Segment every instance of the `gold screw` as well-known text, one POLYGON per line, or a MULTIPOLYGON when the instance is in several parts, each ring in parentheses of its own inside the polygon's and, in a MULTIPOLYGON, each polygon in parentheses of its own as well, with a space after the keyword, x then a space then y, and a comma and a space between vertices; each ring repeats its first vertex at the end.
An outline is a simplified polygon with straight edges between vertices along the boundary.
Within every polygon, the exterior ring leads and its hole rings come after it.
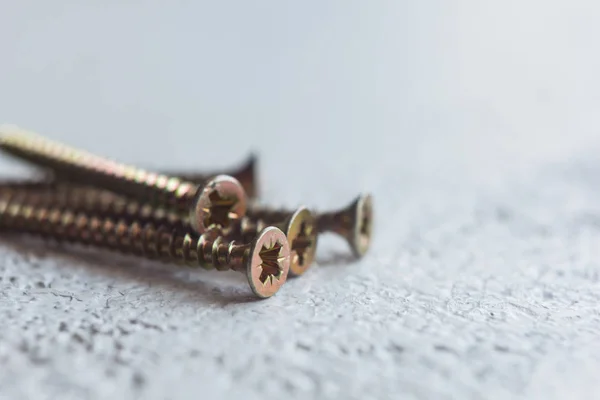
POLYGON ((8 153, 52 170, 63 179, 84 184, 89 184, 157 206, 165 206, 188 214, 190 225, 196 232, 201 233, 214 226, 226 231, 231 228, 232 222, 243 216, 246 210, 246 196, 242 187, 235 178, 225 175, 220 175, 210 180, 203 186, 166 175, 154 173, 97 156, 88 152, 70 147, 47 139, 35 134, 11 127, 1 127, 0 132, 0 148, 8 153))
POLYGON ((158 226, 152 223, 132 222, 99 217, 56 207, 46 207, 15 200, 3 198, 0 202, 0 229, 37 235, 59 241, 64 241, 98 246, 161 261, 200 266, 222 270, 232 269, 246 274, 250 286, 255 295, 262 298, 269 297, 276 293, 285 282, 289 271, 290 249, 285 234, 276 227, 268 227, 262 230, 251 243, 239 244, 222 236, 217 228, 212 228, 200 235, 164 225, 158 226))
MULTIPOLYGON (((187 221, 176 214, 167 210, 140 203, 99 190, 87 189, 70 185, 66 185, 61 188, 6 190, 0 186, 0 198, 33 205, 48 207, 60 207, 75 212, 81 212, 91 215, 129 222, 150 222, 155 225, 165 225, 186 230, 189 226, 187 221)), ((278 222, 268 221, 246 217, 241 218, 238 224, 229 231, 227 237, 232 239, 250 241, 265 228, 272 225, 281 229, 286 235, 291 250, 290 269, 290 275, 295 276, 302 275, 312 264, 316 250, 317 236, 316 220, 311 212, 305 207, 301 207, 278 222)))
POLYGON ((52 187, 30 189, 26 187, 0 186, 0 199, 42 207, 46 207, 66 209, 77 213, 81 212, 103 218, 107 218, 129 222, 150 222, 156 225, 165 225, 189 230, 189 220, 170 210, 145 204, 102 190, 73 185, 65 184, 52 187))
MULTIPOLYGON (((161 173, 165 175, 176 177, 181 180, 191 182, 199 185, 203 185, 216 175, 228 175, 238 180, 249 198, 255 198, 258 196, 259 186, 257 172, 257 155, 251 154, 239 167, 230 169, 229 171, 202 172, 192 171, 162 171, 161 173)), ((61 187, 69 184, 60 180, 60 177, 53 177, 52 174, 46 174, 37 179, 24 180, 22 179, 10 179, 0 180, 0 193, 8 190, 29 189, 43 189, 61 187)), ((76 186, 73 183, 69 186, 76 186)))

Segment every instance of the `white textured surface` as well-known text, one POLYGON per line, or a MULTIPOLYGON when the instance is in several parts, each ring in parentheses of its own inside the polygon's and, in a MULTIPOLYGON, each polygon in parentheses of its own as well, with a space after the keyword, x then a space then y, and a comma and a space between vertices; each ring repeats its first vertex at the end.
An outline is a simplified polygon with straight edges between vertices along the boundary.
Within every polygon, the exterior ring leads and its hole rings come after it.
MULTIPOLYGON (((168 7, 151 3, 63 2, 13 2, 0 12, 0 121, 14 123, 122 160, 157 166, 230 165, 252 148, 259 150, 265 198, 272 203, 292 206, 302 202, 320 208, 341 206, 360 190, 373 191, 376 203, 376 236, 370 254, 359 262, 347 262, 344 243, 328 236, 320 243, 319 262, 306 276, 290 282, 271 300, 254 302, 240 275, 175 270, 129 258, 5 237, 0 248, 0 399, 82 399, 351 398, 362 399, 599 398, 600 335, 600 164, 597 160, 599 96, 597 44, 599 7, 593 1, 393 2, 366 5, 362 2, 265 2, 175 3, 168 7)), ((26 173, 3 159, 6 174, 26 173)))

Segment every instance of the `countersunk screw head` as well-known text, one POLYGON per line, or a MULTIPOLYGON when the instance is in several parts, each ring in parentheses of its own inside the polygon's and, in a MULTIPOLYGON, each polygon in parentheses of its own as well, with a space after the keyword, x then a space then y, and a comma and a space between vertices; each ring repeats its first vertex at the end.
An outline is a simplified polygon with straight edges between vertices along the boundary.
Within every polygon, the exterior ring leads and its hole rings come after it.
POLYGON ((316 252, 317 236, 318 232, 314 215, 305 207, 301 207, 292 214, 287 223, 285 231, 291 248, 290 267, 290 275, 295 276, 299 276, 306 272, 312 263, 316 252))
POLYGON ((266 298, 275 294, 286 281, 290 265, 290 247, 285 234, 279 229, 275 227, 266 227, 259 235, 253 244, 250 250, 250 257, 246 271, 249 283, 252 290, 256 295, 262 298, 266 298))
POLYGON ((246 196, 243 188, 239 182, 233 177, 225 175, 219 175, 211 180, 203 187, 198 192, 195 199, 195 204, 190 213, 190 223, 193 229, 197 232, 204 232, 210 228, 216 226, 226 233, 235 225, 235 221, 245 215, 246 209, 246 196))
POLYGON ((351 207, 354 212, 354 229, 352 237, 349 238, 349 242, 355 255, 359 257, 364 255, 369 248, 371 242, 373 226, 373 211, 372 196, 369 194, 364 194, 359 196, 354 202, 351 207))

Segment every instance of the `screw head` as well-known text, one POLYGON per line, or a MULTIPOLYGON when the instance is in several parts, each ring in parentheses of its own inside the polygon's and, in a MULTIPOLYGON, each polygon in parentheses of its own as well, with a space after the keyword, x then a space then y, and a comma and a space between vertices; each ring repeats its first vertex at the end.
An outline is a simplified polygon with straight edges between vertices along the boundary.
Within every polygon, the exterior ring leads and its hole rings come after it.
POLYGON ((234 222, 244 216, 246 212, 246 195, 242 186, 235 178, 227 175, 220 175, 207 182, 201 190, 196 194, 195 203, 190 212, 190 223, 193 230, 200 234, 204 233, 208 228, 215 227, 221 229, 223 233, 227 234, 235 224, 234 222))
POLYGON ((368 250, 371 242, 373 226, 373 211, 372 196, 369 194, 363 194, 356 199, 354 207, 355 215, 353 236, 350 241, 352 249, 355 255, 359 257, 363 256, 368 250))
POLYGON ((290 259, 290 276, 299 276, 306 272, 312 263, 315 255, 317 242, 317 234, 316 219, 313 213, 303 206, 296 210, 289 219, 286 226, 286 233, 291 252, 290 259))
POLYGON ((251 289, 258 297, 267 298, 276 293, 285 282, 288 275, 290 263, 290 247, 285 234, 279 229, 275 227, 267 227, 261 231, 250 250, 250 255, 246 269, 247 276, 251 289))

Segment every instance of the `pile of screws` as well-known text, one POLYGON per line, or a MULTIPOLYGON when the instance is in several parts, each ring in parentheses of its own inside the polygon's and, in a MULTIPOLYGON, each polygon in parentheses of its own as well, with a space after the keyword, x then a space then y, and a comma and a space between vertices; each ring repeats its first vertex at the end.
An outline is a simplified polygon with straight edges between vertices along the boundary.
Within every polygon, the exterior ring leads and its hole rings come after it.
POLYGON ((2 126, 0 130, 0 150, 39 167, 44 175, 39 180, 0 182, 0 227, 4 232, 27 233, 50 239, 99 247, 147 258, 210 269, 238 271, 245 274, 255 295, 262 298, 271 297, 285 283, 288 276, 301 276, 313 263, 319 233, 334 232, 347 240, 355 256, 361 257, 369 248, 372 225, 372 201, 370 195, 361 195, 343 210, 315 214, 304 206, 294 210, 274 210, 258 203, 258 191, 255 157, 251 158, 242 168, 225 174, 213 173, 151 172, 104 158, 11 126, 2 126))

